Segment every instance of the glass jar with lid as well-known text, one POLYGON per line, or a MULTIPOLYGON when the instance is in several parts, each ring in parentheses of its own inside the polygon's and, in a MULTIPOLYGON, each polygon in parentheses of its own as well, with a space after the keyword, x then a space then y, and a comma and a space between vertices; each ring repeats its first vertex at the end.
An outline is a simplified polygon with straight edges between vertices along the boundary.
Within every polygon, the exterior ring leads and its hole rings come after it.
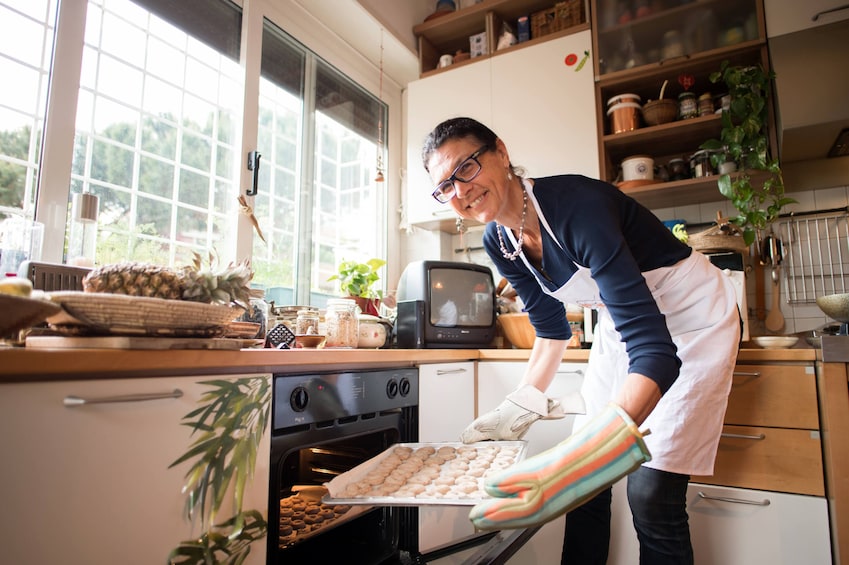
POLYGON ((356 348, 358 344, 358 315, 356 301, 349 299, 329 299, 327 304, 325 316, 326 337, 325 348, 356 348))
POLYGON ((316 335, 320 332, 318 330, 319 322, 319 314, 317 310, 309 309, 298 310, 295 327, 295 335, 316 335))

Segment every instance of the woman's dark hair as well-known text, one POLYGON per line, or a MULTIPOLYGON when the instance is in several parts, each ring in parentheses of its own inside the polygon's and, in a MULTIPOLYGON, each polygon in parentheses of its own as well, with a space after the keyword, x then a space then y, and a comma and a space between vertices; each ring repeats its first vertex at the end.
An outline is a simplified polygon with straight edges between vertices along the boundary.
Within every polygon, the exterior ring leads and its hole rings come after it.
POLYGON ((485 146, 489 149, 495 149, 497 136, 490 128, 471 118, 465 117, 459 117, 446 120, 436 126, 430 134, 425 139, 422 150, 422 159, 425 170, 429 172, 428 162, 433 152, 440 148, 442 144, 450 140, 470 138, 485 146))

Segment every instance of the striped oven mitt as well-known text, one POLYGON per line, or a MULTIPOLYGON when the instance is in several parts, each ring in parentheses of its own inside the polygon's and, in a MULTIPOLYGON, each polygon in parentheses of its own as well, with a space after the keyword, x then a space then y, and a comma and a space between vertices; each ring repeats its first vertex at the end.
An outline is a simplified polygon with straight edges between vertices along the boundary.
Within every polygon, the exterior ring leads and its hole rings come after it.
POLYGON ((556 518, 581 504, 622 477, 637 469, 641 464, 652 459, 636 425, 622 408, 612 403, 601 413, 564 441, 548 450, 525 460, 486 479, 484 490, 494 498, 474 506, 470 513, 470 519, 478 530, 516 529, 541 524, 556 518))

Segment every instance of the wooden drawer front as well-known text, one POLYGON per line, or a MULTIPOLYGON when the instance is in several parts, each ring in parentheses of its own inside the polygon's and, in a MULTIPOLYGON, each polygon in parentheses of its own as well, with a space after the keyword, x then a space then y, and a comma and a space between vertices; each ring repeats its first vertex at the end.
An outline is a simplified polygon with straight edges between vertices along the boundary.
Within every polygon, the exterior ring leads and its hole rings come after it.
POLYGON ((732 425, 777 427, 807 429, 818 429, 818 409, 815 378, 813 366, 751 365, 736 365, 724 423, 732 425))
POLYGON ((824 496, 823 467, 819 432, 805 430, 733 426, 725 425, 720 442, 713 477, 692 477, 692 481, 718 485, 820 496, 824 496))

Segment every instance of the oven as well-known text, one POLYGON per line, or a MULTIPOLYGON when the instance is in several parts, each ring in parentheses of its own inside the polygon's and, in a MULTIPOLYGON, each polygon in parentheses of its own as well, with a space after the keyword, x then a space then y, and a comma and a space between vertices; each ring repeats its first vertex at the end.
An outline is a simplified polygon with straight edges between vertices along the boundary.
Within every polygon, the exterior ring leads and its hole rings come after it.
POLYGON ((272 565, 296 563, 339 563, 367 565, 402 562, 402 556, 414 553, 418 545, 416 508, 401 507, 335 506, 321 504, 320 500, 325 491, 322 484, 382 452, 395 443, 418 441, 418 370, 412 368, 292 375, 274 375, 268 522, 268 563, 272 565))

